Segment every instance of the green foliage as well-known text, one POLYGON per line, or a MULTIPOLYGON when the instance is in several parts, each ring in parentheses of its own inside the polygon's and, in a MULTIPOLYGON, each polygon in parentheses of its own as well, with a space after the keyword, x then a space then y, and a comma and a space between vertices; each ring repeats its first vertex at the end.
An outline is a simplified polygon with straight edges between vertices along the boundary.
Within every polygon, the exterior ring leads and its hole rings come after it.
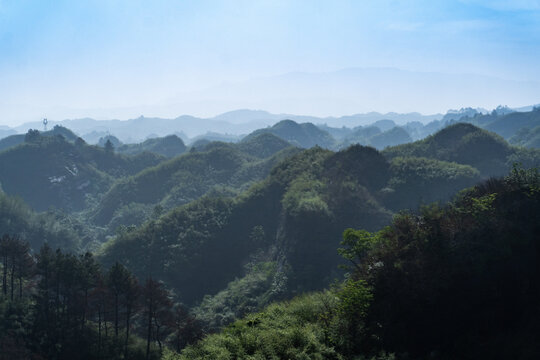
POLYGON ((288 142, 277 136, 270 133, 263 133, 256 136, 249 136, 243 139, 238 145, 239 150, 247 154, 250 154, 259 158, 265 158, 269 157, 278 152, 292 145, 288 142))
POLYGON ((244 141, 250 141, 252 138, 260 136, 261 134, 270 133, 292 144, 292 145, 304 148, 311 148, 317 146, 325 148, 333 148, 335 141, 330 134, 325 131, 320 129, 311 123, 305 123, 299 124, 291 120, 282 120, 271 127, 257 130, 244 138, 244 141))
POLYGON ((205 296, 200 305, 194 308, 193 312, 197 318, 205 323, 206 328, 212 331, 217 331, 237 319, 249 313, 258 311, 276 299, 275 279, 277 266, 276 262, 261 262, 250 266, 245 276, 234 280, 228 284, 226 288, 213 296, 205 296))
POLYGON ((324 189, 324 184, 320 181, 313 179, 308 179, 300 176, 291 182, 288 189, 283 198, 283 206, 286 212, 294 216, 302 216, 306 214, 313 213, 321 214, 330 217, 331 213, 328 206, 321 196, 324 189))
POLYGON ((402 144, 411 142, 412 138, 405 129, 396 126, 396 127, 381 133, 377 134, 370 138, 368 144, 378 149, 383 149, 390 146, 394 146, 402 144))
POLYGON ((149 152, 158 154, 170 158, 180 155, 186 151, 186 147, 182 139, 175 135, 171 135, 159 138, 152 138, 138 144, 126 144, 122 145, 118 144, 116 151, 123 154, 134 155, 144 152, 149 152))
POLYGON ((353 264, 356 270, 360 268, 360 263, 374 244, 378 242, 378 234, 373 234, 365 230, 356 230, 349 228, 344 231, 343 235, 343 239, 341 243, 344 247, 338 249, 338 253, 345 259, 353 264))
POLYGON ((70 211, 80 210, 85 207, 88 198, 97 197, 107 190, 115 178, 132 174, 161 161, 159 156, 151 154, 142 154, 136 157, 130 157, 107 154, 104 149, 93 146, 83 145, 75 145, 61 136, 42 136, 38 133, 31 136, 29 141, 0 153, 0 181, 4 190, 10 194, 17 194, 36 210, 41 211, 45 210, 52 206, 70 211))
MULTIPOLYGON (((283 158, 284 153, 277 153, 272 157, 262 160, 251 156, 236 149, 232 144, 214 143, 206 151, 189 153, 162 163, 157 166, 148 168, 134 176, 123 179, 114 184, 92 212, 92 221, 99 225, 107 225, 115 217, 121 216, 122 208, 132 203, 142 204, 152 206, 159 204, 167 210, 193 201, 215 190, 224 187, 235 191, 244 190, 253 182, 262 179, 267 176, 274 164, 283 158)), ((109 224, 110 230, 114 230, 114 224, 109 224)))
MULTIPOLYGON (((343 261, 336 253, 342 229, 360 224, 371 230, 387 224, 391 216, 366 189, 376 189, 384 185, 376 181, 388 179, 388 163, 375 149, 358 146, 338 153, 318 148, 309 149, 293 156, 274 167, 269 178, 236 198, 205 197, 165 214, 157 220, 146 223, 139 229, 121 234, 107 243, 101 251, 101 258, 107 265, 119 260, 140 276, 150 272, 176 289, 182 300, 189 304, 200 301, 205 294, 216 294, 236 278, 244 276, 242 265, 256 252, 268 252, 272 246, 279 250, 276 260, 281 268, 288 268, 287 275, 278 281, 288 294, 322 288, 340 274, 336 267, 343 261), (253 242, 253 228, 261 228, 259 239, 253 242)), ((208 157, 215 149, 204 153, 188 154, 176 159, 208 157)))
POLYGON ((77 231, 77 224, 72 223, 67 216, 57 212, 36 213, 27 206, 22 199, 10 196, 0 192, 0 234, 4 234, 17 235, 29 242, 33 249, 39 249, 44 243, 48 243, 52 246, 59 247, 76 251, 80 250, 86 243, 91 241, 91 237, 86 237, 81 232, 77 231))
POLYGON ((529 335, 538 329, 530 319, 538 316, 538 309, 531 305, 539 300, 537 261, 540 257, 537 244, 539 227, 540 194, 537 190, 540 179, 537 170, 525 170, 517 168, 505 179, 490 180, 461 194, 456 201, 445 207, 425 207, 421 216, 402 214, 394 219, 392 226, 379 232, 380 240, 370 253, 356 275, 367 280, 373 291, 373 300, 368 317, 368 327, 375 337, 381 340, 380 346, 386 350, 409 354, 415 358, 425 358, 436 353, 438 358, 475 357, 490 358, 527 357, 540 351, 529 335))
POLYGON ((120 264, 115 264, 104 277, 102 270, 91 254, 75 255, 53 250, 45 244, 37 255, 32 254, 27 244, 13 237, 3 236, 0 240, 0 268, 2 276, 2 284, 0 296, 0 345, 2 358, 17 359, 41 358, 60 359, 159 359, 164 335, 180 331, 186 338, 195 339, 193 331, 199 331, 192 326, 186 327, 187 322, 194 323, 180 311, 173 313, 167 291, 160 286, 141 289, 136 278, 120 264), (149 327, 133 319, 143 315, 151 314, 149 327), (145 334, 148 330, 148 339, 144 342, 136 334, 145 334), (141 292, 146 301, 142 303, 141 292), (152 298, 150 306, 147 299, 152 298))
POLYGON ((509 142, 514 145, 526 147, 531 148, 540 148, 540 125, 530 129, 525 127, 520 129, 518 132, 509 139, 509 142))
POLYGON ((259 313, 251 314, 227 327, 221 333, 208 336, 200 342, 185 349, 180 355, 168 354, 168 359, 334 359, 349 359, 354 353, 354 345, 363 328, 363 322, 369 308, 372 296, 364 281, 349 280, 334 291, 327 291, 300 296, 290 301, 272 304, 259 313))
POLYGON ((536 109, 529 112, 515 112, 494 118, 493 121, 484 126, 487 130, 495 132, 506 138, 510 138, 521 129, 526 128, 532 129, 538 126, 540 122, 540 112, 536 109))
POLYGON ((447 201, 458 191, 462 189, 473 185, 480 180, 480 175, 479 171, 472 167, 467 165, 461 165, 454 162, 441 161, 433 159, 412 157, 396 157, 391 160, 390 170, 393 177, 389 180, 387 188, 383 190, 382 194, 385 204, 390 208, 394 210, 407 209, 414 209, 423 203, 428 203, 436 201, 447 201))
POLYGON ((300 297, 289 302, 274 304, 268 307, 261 313, 250 315, 245 318, 234 323, 220 334, 209 336, 196 345, 186 348, 177 359, 343 359, 330 342, 328 334, 331 325, 320 316, 330 311, 335 311, 337 300, 334 294, 327 292, 300 297))
POLYGON ((423 157, 469 165, 479 170, 483 176, 501 176, 509 170, 507 163, 510 156, 519 150, 511 147, 499 136, 476 127, 474 125, 463 123, 459 123, 448 127, 423 140, 417 141, 413 143, 387 148, 383 152, 388 158, 403 157, 423 157))

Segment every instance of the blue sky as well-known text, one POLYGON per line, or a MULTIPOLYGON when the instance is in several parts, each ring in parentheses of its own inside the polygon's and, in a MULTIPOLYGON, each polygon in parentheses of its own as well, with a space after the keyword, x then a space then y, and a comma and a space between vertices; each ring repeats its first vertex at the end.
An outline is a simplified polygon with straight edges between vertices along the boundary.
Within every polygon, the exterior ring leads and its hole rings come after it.
MULTIPOLYGON (((174 107, 174 111, 206 116, 228 109, 223 100, 218 107, 204 93, 205 89, 293 72, 327 73, 347 68, 390 67, 416 72, 465 73, 522 81, 540 81, 540 0, 490 1, 463 0, 459 1, 315 1, 241 1, 168 1, 0 0, 0 124, 13 124, 49 114, 58 117, 83 116, 114 117, 130 117, 143 106, 159 115, 173 115, 159 109, 189 97, 191 105, 174 107)), ((390 97, 385 108, 372 108, 377 111, 395 111, 390 97)), ((437 109, 419 106, 418 111, 429 112, 437 109)), ((242 99, 235 99, 230 105, 242 106, 242 99)), ((273 111, 279 110, 279 103, 271 105, 273 111)), ((484 106, 488 104, 477 103, 465 106, 484 106)), ((339 116, 342 111, 329 109, 339 116)), ((445 111, 444 102, 438 111, 445 111)), ((367 103, 361 109, 370 109, 367 103)))

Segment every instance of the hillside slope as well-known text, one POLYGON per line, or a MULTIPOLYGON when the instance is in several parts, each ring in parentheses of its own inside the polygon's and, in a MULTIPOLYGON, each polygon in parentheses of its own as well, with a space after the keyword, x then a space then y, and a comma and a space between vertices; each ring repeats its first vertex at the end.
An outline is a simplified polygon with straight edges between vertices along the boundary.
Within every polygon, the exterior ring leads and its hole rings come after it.
POLYGON ((325 148, 332 148, 335 141, 331 135, 325 131, 310 123, 303 123, 299 124, 291 120, 283 120, 270 127, 257 130, 245 137, 246 140, 264 133, 271 133, 283 139, 296 146, 304 148, 310 148, 315 146, 319 146, 325 148))
POLYGON ((350 275, 340 286, 328 291, 301 296, 290 301, 273 304, 258 313, 248 315, 217 334, 210 335, 200 342, 185 349, 180 356, 169 353, 167 360, 184 359, 241 358, 246 355, 255 358, 366 359, 534 359, 540 357, 540 346, 537 342, 540 293, 540 279, 538 235, 540 228, 540 177, 538 171, 525 171, 517 169, 504 179, 492 179, 464 193, 455 201, 444 207, 430 206, 419 216, 404 213, 396 216, 390 226, 376 233, 350 229, 345 231, 341 251, 350 261, 350 275))
POLYGON ((155 165, 164 159, 157 155, 147 153, 132 157, 122 156, 110 153, 98 147, 85 145, 84 141, 73 144, 58 136, 42 136, 36 133, 26 139, 24 143, 0 152, 0 182, 4 191, 9 194, 21 196, 32 208, 39 211, 54 207, 72 211, 84 209, 88 197, 94 198, 107 191, 115 178, 136 173, 149 166, 155 165))
POLYGON ((273 168, 269 177, 236 198, 206 197, 174 210, 157 220, 149 222, 141 228, 123 233, 103 246, 101 260, 107 264, 118 259, 140 275, 151 273, 163 280, 182 294, 182 300, 191 303, 200 301, 205 294, 212 294, 222 289, 235 278, 244 274, 242 263, 268 261, 275 265, 270 282, 269 297, 318 289, 326 285, 338 274, 337 267, 341 260, 335 251, 345 227, 363 227, 371 230, 378 229, 390 222, 393 213, 388 208, 399 210, 399 205, 415 209, 424 201, 446 200, 455 192, 480 180, 478 171, 467 166, 426 159, 413 160, 409 167, 391 163, 375 149, 357 145, 336 153, 316 147, 302 152, 286 159, 273 168), (417 183, 419 177, 423 177, 420 188, 417 183), (403 195, 412 191, 417 193, 403 195))
POLYGON ((170 135, 164 137, 148 139, 141 143, 137 144, 125 144, 117 147, 115 152, 123 154, 134 155, 147 151, 158 154, 170 158, 181 154, 186 151, 186 147, 182 139, 175 135, 170 135))
POLYGON ((508 172, 514 162, 521 162, 527 167, 539 165, 540 157, 540 151, 536 150, 527 151, 511 146, 501 137, 468 123, 459 123, 447 127, 432 135, 422 140, 385 149, 383 153, 389 158, 400 157, 423 157, 469 165, 479 170, 482 176, 486 177, 503 175, 508 172))
POLYGON ((92 221, 100 225, 106 225, 115 217, 125 217, 125 220, 117 220, 121 224, 128 225, 130 204, 143 204, 149 206, 154 206, 159 204, 167 210, 190 202, 213 190, 232 192, 246 189, 249 184, 262 179, 267 176, 273 166, 285 157, 298 151, 285 142, 264 134, 248 141, 237 144, 231 144, 216 142, 206 144, 202 151, 193 151, 160 164, 155 167, 148 168, 133 176, 120 180, 106 193, 96 208, 92 210, 92 221))

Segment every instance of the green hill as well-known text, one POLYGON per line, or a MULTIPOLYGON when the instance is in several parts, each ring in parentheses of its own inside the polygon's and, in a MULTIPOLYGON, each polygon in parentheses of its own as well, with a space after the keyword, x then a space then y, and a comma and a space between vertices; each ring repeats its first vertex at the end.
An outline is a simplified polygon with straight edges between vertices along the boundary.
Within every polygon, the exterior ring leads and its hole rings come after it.
POLYGON ((344 148, 352 144, 359 144, 372 146, 380 150, 389 146, 393 146, 405 143, 411 142, 412 139, 408 132, 404 128, 396 126, 382 132, 379 127, 373 125, 366 127, 361 127, 356 129, 350 134, 345 137, 337 146, 339 148, 344 148))
POLYGON ((506 359, 510 358, 533 359, 540 356, 540 347, 537 341, 540 293, 540 281, 538 235, 540 228, 540 179, 538 171, 515 170, 505 179, 492 179, 464 193, 454 202, 442 208, 435 206, 427 207, 420 216, 405 213, 395 217, 391 225, 376 233, 349 229, 345 231, 341 252, 350 262, 350 275, 340 286, 328 291, 301 296, 290 301, 273 304, 258 313, 248 315, 217 334, 210 335, 197 344, 187 347, 180 355, 168 354, 167 359, 254 358, 325 359, 506 359))
POLYGON ((369 140, 369 145, 370 145, 378 149, 383 149, 389 146, 393 146, 411 142, 412 138, 411 137, 406 130, 400 127, 394 127, 394 128, 372 136, 369 140))
POLYGON ((175 135, 168 135, 170 136, 149 139, 139 144, 125 144, 116 148, 117 153, 132 155, 139 154, 146 151, 158 154, 170 158, 174 157, 183 153, 186 151, 186 147, 182 139, 175 135))
POLYGON ((167 209, 188 203, 213 190, 235 192, 246 188, 253 182, 263 179, 269 172, 273 165, 288 155, 297 151, 291 148, 285 149, 286 143, 271 144, 256 137, 251 140, 237 145, 217 142, 207 144, 203 151, 194 151, 162 163, 157 166, 146 169, 140 173, 117 182, 105 195, 93 212, 92 221, 101 225, 106 225, 115 217, 126 217, 125 221, 120 219, 114 220, 120 224, 130 225, 128 223, 141 217, 132 218, 131 210, 140 211, 140 208, 133 208, 132 203, 154 206, 159 204, 167 209), (263 147, 266 154, 273 155, 265 159, 260 159, 249 154, 262 155, 263 147), (284 149, 280 152, 275 152, 284 149))
POLYGON ((510 143, 514 145, 521 146, 529 148, 540 148, 540 125, 531 129, 524 127, 517 132, 509 140, 510 143))
POLYGON ((339 145, 340 148, 344 148, 353 144, 368 145, 372 137, 381 133, 381 131, 378 127, 372 126, 362 127, 357 128, 351 133, 346 135, 339 145))
POLYGON ((250 136, 244 139, 238 143, 238 149, 243 152, 259 158, 264 158, 268 157, 281 150, 291 146, 290 143, 277 136, 270 133, 263 133, 256 136, 250 136))
POLYGON ((52 247, 56 247, 68 250, 77 251, 81 250, 83 246, 92 240, 90 236, 86 236, 75 229, 81 226, 72 222, 72 220, 63 214, 51 211, 44 213, 35 213, 21 198, 10 196, 0 191, 0 236, 6 235, 15 236, 25 241, 28 241, 32 249, 39 249, 44 243, 48 243, 52 247))
POLYGON ((0 151, 4 150, 17 145, 24 143, 26 137, 39 134, 40 136, 44 136, 48 137, 61 135, 65 140, 71 142, 75 142, 78 137, 70 130, 62 126, 56 125, 52 130, 41 132, 37 130, 29 130, 28 134, 23 134, 11 135, 0 140, 0 151))
POLYGON ((471 166, 479 170, 482 176, 486 177, 493 176, 499 176, 507 172, 511 167, 513 162, 523 162, 527 166, 536 166, 540 160, 540 151, 527 152, 511 146, 499 136, 468 123, 459 123, 447 127, 422 140, 385 149, 383 153, 389 158, 400 157, 422 157, 448 161, 471 166))
POLYGON ((397 157, 390 160, 390 169, 392 176, 388 183, 387 187, 381 191, 381 197, 384 204, 389 208, 395 211, 403 209, 414 209, 420 204, 428 204, 437 201, 444 201, 449 199, 460 190, 471 186, 477 183, 481 180, 480 173, 478 170, 468 165, 463 165, 452 162, 441 161, 434 159, 410 157, 397 157))
POLYGON ((108 190, 115 178, 136 173, 149 166, 159 163, 163 158, 153 154, 143 154, 133 157, 116 155, 94 146, 88 146, 81 140, 72 143, 67 141, 64 137, 54 136, 42 136, 37 132, 27 134, 25 142, 0 153, 0 182, 3 189, 6 193, 20 196, 33 208, 39 211, 54 207, 71 211, 84 209, 88 199, 96 197, 108 190))
POLYGON ((271 127, 257 130, 250 134, 245 139, 247 140, 263 133, 271 133, 287 141, 293 145, 304 148, 310 148, 315 146, 319 146, 325 148, 329 148, 333 147, 335 141, 331 135, 325 131, 310 123, 305 123, 299 124, 291 120, 282 120, 271 127))
MULTIPOLYGON (((261 285, 251 289, 258 293, 262 302, 283 294, 292 294, 321 288, 326 285, 338 274, 337 269, 340 259, 335 252, 343 228, 354 226, 377 230, 391 221, 392 213, 388 208, 399 210, 401 205, 415 209, 424 201, 448 199, 455 192, 479 180, 478 171, 468 166, 426 159, 410 159, 405 165, 396 160, 391 163, 375 149, 357 145, 336 153, 316 147, 290 157, 276 165, 268 178, 236 198, 218 196, 206 197, 174 210, 157 220, 149 222, 141 228, 123 233, 105 245, 101 257, 106 264, 118 259, 140 275, 152 273, 179 291, 184 301, 191 303, 202 300, 203 295, 217 293, 236 277, 245 275, 242 264, 252 261, 269 261, 274 267, 262 267, 270 271, 263 276, 247 272, 247 279, 228 290, 228 294, 252 288, 246 284, 252 279, 261 285)), ((221 301, 229 295, 223 294, 211 302, 221 301)), ((216 306, 207 303, 205 311, 216 306)), ((211 156, 212 152, 200 155, 211 156)))
POLYGON ((316 147, 293 156, 277 165, 268 178, 237 198, 206 197, 174 210, 158 220, 132 232, 125 233, 105 245, 102 260, 106 263, 118 259, 140 274, 151 272, 179 290, 184 301, 192 303, 225 287, 227 283, 243 273, 242 264, 259 251, 277 264, 276 277, 287 276, 286 288, 288 293, 318 288, 331 280, 339 259, 333 250, 338 244, 341 230, 344 226, 356 224, 376 229, 389 222, 391 215, 371 195, 368 189, 375 190, 388 179, 388 163, 375 149, 356 147, 337 154, 316 147), (152 254, 154 261, 144 254, 152 254))
POLYGON ((517 133, 520 129, 525 128, 531 129, 540 125, 540 107, 530 112, 514 112, 500 116, 497 116, 495 119, 484 126, 487 130, 495 132, 506 139, 508 139, 517 133))

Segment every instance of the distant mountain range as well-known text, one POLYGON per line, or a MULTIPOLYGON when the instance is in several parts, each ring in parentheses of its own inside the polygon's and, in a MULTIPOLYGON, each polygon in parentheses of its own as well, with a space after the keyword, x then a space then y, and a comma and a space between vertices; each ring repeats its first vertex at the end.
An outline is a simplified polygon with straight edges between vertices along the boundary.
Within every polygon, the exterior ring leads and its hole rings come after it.
MULTIPOLYGON (((188 115, 184 115, 174 118, 140 117, 127 120, 96 120, 91 118, 69 119, 59 121, 49 120, 48 128, 58 125, 68 128, 91 144, 97 144, 100 138, 113 134, 123 143, 138 143, 150 138, 161 137, 174 134, 181 138, 184 142, 188 143, 204 138, 229 141, 236 140, 256 130, 273 125, 283 120, 292 120, 299 123, 310 123, 335 128, 347 127, 352 128, 369 125, 382 120, 392 120, 390 128, 384 128, 384 123, 376 124, 384 132, 397 125, 410 127, 410 123, 425 125, 436 120, 458 120, 465 116, 471 117, 477 114, 486 114, 490 112, 485 109, 463 108, 459 110, 450 110, 445 114, 424 115, 416 112, 406 113, 384 113, 373 112, 336 117, 322 117, 288 114, 275 114, 261 110, 252 110, 244 109, 227 112, 211 118, 201 118, 188 115)), ((41 121, 35 121, 22 124, 13 128, 5 126, 0 126, 0 139, 16 134, 24 134, 30 129, 43 130, 43 125, 41 121)), ((515 109, 499 106, 495 111, 500 115, 516 111, 530 111, 535 107, 533 105, 515 109)), ((411 134, 414 140, 418 138, 411 134)))
MULTIPOLYGON (((175 134, 185 140, 203 135, 209 132, 233 135, 244 135, 286 119, 293 120, 297 122, 310 122, 316 124, 326 124, 330 126, 339 127, 345 126, 350 127, 364 125, 385 119, 392 120, 399 124, 403 124, 413 121, 418 121, 423 123, 442 118, 443 114, 425 115, 418 113, 399 114, 395 113, 382 114, 375 112, 338 117, 328 117, 324 118, 310 116, 287 114, 274 114, 260 110, 248 110, 244 109, 228 112, 212 118, 201 118, 185 115, 173 119, 142 117, 126 120, 97 120, 89 118, 69 119, 58 121, 51 120, 48 124, 49 128, 55 125, 59 125, 69 128, 90 143, 97 143, 98 139, 109 134, 113 134, 125 143, 139 142, 151 137, 163 136, 175 134)), ((30 129, 43 129, 43 122, 37 121, 23 124, 13 128, 7 127, 0 129, 0 139, 15 133, 24 133, 30 129)))

